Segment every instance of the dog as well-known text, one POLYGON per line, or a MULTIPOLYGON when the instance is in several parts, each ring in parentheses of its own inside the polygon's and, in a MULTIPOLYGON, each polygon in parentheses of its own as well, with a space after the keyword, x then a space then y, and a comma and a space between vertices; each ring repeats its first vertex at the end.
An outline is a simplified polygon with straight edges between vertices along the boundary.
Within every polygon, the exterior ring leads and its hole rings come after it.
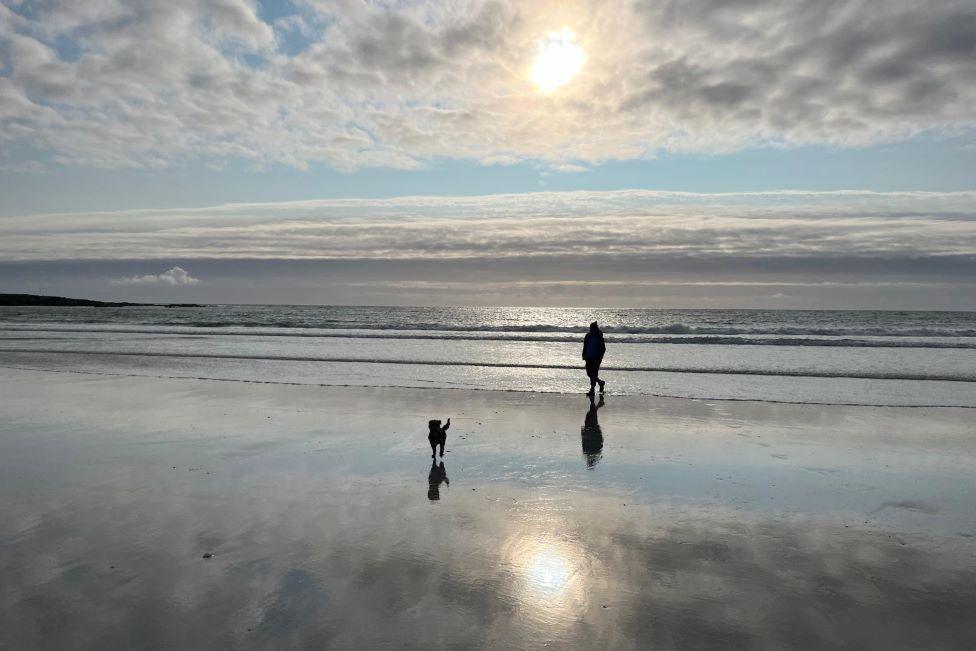
POLYGON ((429 430, 428 439, 432 449, 432 459, 436 457, 436 449, 439 444, 440 448, 440 455, 442 459, 444 455, 444 448, 446 441, 446 433, 450 425, 450 418, 448 418, 446 424, 441 428, 441 420, 431 420, 428 422, 429 430))

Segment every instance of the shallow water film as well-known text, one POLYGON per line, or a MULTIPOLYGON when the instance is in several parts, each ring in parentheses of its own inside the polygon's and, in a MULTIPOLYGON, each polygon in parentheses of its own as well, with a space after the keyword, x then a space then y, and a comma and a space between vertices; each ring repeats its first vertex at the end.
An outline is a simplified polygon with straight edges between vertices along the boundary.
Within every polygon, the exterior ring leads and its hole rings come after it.
POLYGON ((973 442, 968 410, 782 405, 613 396, 591 404, 585 397, 514 393, 306 387, 193 380, 107 377, 4 369, 0 377, 5 412, 0 431, 0 647, 14 649, 264 649, 269 648, 964 649, 976 646, 976 511, 973 442), (445 457, 431 460, 426 421, 452 417, 445 457))

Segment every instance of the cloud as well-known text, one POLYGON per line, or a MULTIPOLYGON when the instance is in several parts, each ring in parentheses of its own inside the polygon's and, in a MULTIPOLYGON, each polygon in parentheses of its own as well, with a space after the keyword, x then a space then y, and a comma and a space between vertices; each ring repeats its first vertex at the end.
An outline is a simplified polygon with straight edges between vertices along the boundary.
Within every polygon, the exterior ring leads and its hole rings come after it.
POLYGON ((349 199, 213 206, 208 208, 37 215, 0 219, 0 275, 8 286, 35 293, 104 297, 105 278, 124 278, 130 287, 171 286, 155 275, 143 276, 148 265, 177 265, 207 279, 194 290, 194 300, 220 302, 309 302, 355 304, 504 304, 763 306, 777 290, 789 291, 790 307, 976 309, 976 192, 770 192, 707 194, 634 190, 605 192, 550 192, 472 197, 421 196, 386 199, 349 199))
POLYGON ((255 165, 416 168, 441 158, 492 162, 532 160, 555 165, 587 165, 609 160, 653 157, 659 150, 721 152, 757 145, 822 144, 856 146, 904 139, 932 129, 968 138, 976 119, 976 9, 967 1, 935 0, 922 4, 905 0, 764 0, 571 1, 558 5, 497 0, 382 4, 318 0, 297 3, 295 13, 266 24, 251 0, 157 0, 145 2, 53 0, 36 6, 0 0, 0 148, 8 152, 30 150, 66 165, 159 168, 191 160, 248 162, 255 165), (537 93, 527 77, 539 38, 564 24, 576 32, 588 56, 578 78, 550 97, 537 93))
POLYGON ((584 173, 590 171, 588 167, 571 163, 559 163, 551 166, 551 169, 557 172, 564 173, 584 173))
POLYGON ((976 204, 976 192, 942 193, 796 192, 714 194, 644 191, 610 191, 606 192, 551 192, 473 197, 409 197, 381 200, 359 199, 228 205, 206 208, 31 216, 0 220, 0 257, 11 261, 75 259, 98 260, 128 259, 165 260, 208 258, 239 259, 386 259, 390 260, 556 258, 611 260, 620 269, 630 260, 697 261, 850 259, 885 260, 976 255, 976 231, 972 206, 976 204))
POLYGON ((170 269, 159 274, 153 274, 139 275, 121 278, 111 281, 114 285, 170 285, 174 286, 189 285, 194 285, 200 283, 199 279, 193 277, 185 270, 179 266, 175 266, 170 269))

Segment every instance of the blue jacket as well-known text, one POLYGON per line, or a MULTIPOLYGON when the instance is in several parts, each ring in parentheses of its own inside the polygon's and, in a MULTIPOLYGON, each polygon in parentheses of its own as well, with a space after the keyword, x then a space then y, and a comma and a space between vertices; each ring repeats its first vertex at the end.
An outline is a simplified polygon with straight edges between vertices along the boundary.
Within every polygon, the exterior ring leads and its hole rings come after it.
POLYGON ((584 339, 582 355, 584 359, 601 359, 605 355, 606 347, 602 332, 588 332, 584 339))

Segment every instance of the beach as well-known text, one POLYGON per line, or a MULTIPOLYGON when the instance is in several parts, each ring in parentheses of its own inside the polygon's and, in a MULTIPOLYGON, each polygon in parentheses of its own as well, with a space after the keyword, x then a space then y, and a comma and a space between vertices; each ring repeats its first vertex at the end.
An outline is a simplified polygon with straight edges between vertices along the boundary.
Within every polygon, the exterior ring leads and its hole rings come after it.
POLYGON ((961 649, 976 646, 976 487, 971 408, 785 404, 756 401, 609 395, 593 420, 589 401, 580 394, 433 388, 316 386, 311 384, 169 377, 145 357, 142 370, 77 367, 70 356, 44 358, 47 370, 26 369, 23 353, 4 353, 0 365, 3 418, 0 422, 0 644, 3 648, 138 649, 388 648, 961 649), (430 459, 426 420, 452 418, 443 465, 430 459))
POLYGON ((0 651, 976 651, 976 1, 870 2, 410 0, 0 0, 0 651))

